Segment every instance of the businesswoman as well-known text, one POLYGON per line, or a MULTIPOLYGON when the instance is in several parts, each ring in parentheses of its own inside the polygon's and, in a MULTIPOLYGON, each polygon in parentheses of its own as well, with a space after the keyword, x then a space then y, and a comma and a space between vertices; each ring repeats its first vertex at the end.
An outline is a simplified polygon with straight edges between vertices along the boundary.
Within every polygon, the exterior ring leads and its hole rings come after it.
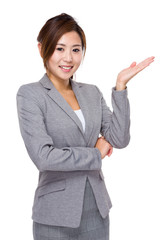
POLYGON ((112 97, 113 113, 108 107, 99 88, 95 85, 77 82, 73 80, 73 75, 79 67, 86 50, 86 40, 84 32, 74 19, 70 16, 66 14, 61 14, 48 20, 39 33, 37 40, 40 54, 43 60, 46 71, 44 75, 39 81, 23 85, 19 89, 17 93, 17 103, 18 115, 21 133, 28 153, 34 163, 39 171, 39 181, 35 193, 32 212, 34 240, 59 239, 64 240, 68 239, 103 240, 109 240, 109 211, 112 206, 112 204, 105 185, 104 178, 101 168, 103 157, 112 155, 112 148, 123 148, 127 146, 130 139, 129 128, 130 124, 129 109, 129 104, 127 96, 127 82, 140 71, 149 65, 154 60, 153 56, 136 65, 135 62, 129 67, 119 73, 116 81, 116 85, 112 90, 112 97))

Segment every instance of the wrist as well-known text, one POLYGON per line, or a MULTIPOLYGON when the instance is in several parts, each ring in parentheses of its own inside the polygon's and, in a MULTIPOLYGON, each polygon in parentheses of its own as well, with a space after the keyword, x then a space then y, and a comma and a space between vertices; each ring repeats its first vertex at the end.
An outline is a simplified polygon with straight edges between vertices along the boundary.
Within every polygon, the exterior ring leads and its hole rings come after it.
POLYGON ((126 89, 126 85, 122 84, 121 84, 117 82, 116 85, 116 89, 117 91, 121 91, 126 89))
POLYGON ((95 147, 101 159, 102 159, 102 154, 98 147, 95 147))

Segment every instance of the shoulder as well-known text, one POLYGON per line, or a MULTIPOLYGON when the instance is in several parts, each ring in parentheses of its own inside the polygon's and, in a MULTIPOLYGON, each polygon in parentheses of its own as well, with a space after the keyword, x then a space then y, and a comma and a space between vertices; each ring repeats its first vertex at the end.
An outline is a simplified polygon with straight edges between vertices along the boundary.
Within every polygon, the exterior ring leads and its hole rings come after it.
POLYGON ((31 82, 33 83, 24 84, 19 87, 18 92, 18 93, 21 92, 25 92, 25 93, 29 91, 40 90, 41 86, 40 86, 39 82, 31 82))
POLYGON ((37 98, 41 95, 40 93, 42 92, 42 88, 40 82, 39 84, 39 80, 38 82, 34 82, 26 84, 21 85, 18 90, 17 92, 17 96, 22 96, 28 98, 33 98, 31 97, 37 98))
POLYGON ((16 96, 16 100, 18 104, 18 105, 22 106, 23 105, 28 107, 29 108, 30 106, 36 108, 37 105, 39 107, 37 108, 43 109, 43 106, 45 106, 44 99, 44 95, 41 84, 40 84, 38 80, 38 82, 34 82, 26 84, 21 85, 18 90, 16 96))

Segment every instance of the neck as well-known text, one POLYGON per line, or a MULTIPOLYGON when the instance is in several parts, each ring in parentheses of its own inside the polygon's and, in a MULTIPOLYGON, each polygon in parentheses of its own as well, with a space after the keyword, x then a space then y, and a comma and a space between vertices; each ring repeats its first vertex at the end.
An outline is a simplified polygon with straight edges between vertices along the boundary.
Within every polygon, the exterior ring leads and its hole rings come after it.
POLYGON ((71 90, 70 81, 69 79, 65 80, 60 79, 56 78, 51 74, 47 71, 46 71, 48 76, 50 80, 58 91, 64 91, 71 90))

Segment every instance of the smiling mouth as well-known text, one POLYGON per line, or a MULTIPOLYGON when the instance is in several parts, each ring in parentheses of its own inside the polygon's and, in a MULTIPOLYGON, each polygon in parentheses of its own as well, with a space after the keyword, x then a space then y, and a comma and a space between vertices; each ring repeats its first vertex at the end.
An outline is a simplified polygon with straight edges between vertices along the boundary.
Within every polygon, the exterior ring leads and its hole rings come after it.
POLYGON ((65 70, 69 70, 73 68, 73 66, 58 66, 61 68, 65 70))

